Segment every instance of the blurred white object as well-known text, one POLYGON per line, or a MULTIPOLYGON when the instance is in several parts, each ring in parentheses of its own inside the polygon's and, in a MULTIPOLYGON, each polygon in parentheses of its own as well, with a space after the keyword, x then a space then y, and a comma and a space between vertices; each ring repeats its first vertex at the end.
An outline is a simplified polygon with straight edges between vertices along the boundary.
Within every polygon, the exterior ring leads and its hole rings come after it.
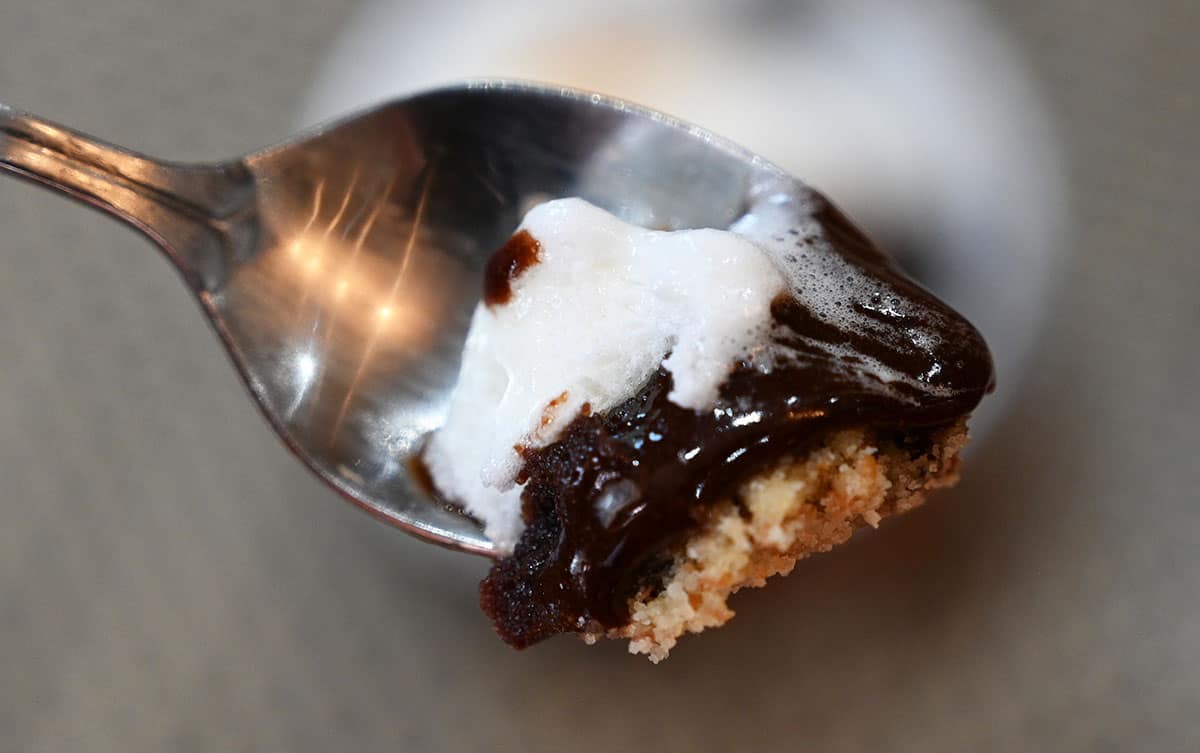
POLYGON ((742 143, 828 194, 898 256, 921 280, 968 316, 985 333, 996 358, 999 388, 974 421, 980 436, 1014 396, 1051 302, 1054 276, 1065 248, 1061 167, 1053 136, 1030 78, 990 17, 960 0, 929 0, 900 4, 882 0, 818 0, 727 4, 702 0, 590 0, 572 3, 372 0, 351 18, 318 74, 300 119, 307 125, 389 97, 468 78, 507 77, 541 80, 601 91, 670 112, 742 143))

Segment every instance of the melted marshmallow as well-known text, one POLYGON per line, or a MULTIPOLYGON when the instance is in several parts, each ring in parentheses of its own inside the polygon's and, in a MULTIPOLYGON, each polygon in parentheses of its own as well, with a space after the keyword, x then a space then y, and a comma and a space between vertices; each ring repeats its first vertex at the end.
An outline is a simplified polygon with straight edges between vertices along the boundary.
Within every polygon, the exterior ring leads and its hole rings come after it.
POLYGON ((661 365, 672 374, 674 388, 668 399, 682 407, 701 411, 713 405, 720 387, 738 360, 751 358, 770 336, 772 299, 789 287, 789 276, 761 247, 732 232, 707 229, 669 232, 647 230, 627 223, 581 199, 561 199, 537 206, 527 214, 521 226, 541 244, 539 260, 512 282, 512 299, 502 305, 476 307, 465 346, 461 371, 445 425, 432 436, 424 457, 438 488, 485 524, 486 534, 504 551, 510 550, 521 531, 518 446, 537 447, 551 443, 586 406, 602 413, 637 392, 661 365))

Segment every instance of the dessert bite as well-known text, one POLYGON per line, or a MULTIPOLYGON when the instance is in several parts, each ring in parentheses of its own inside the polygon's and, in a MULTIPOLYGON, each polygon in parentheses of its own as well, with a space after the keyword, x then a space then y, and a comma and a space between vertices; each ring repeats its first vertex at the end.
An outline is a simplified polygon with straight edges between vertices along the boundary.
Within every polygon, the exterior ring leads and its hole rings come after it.
POLYGON ((481 603, 503 640, 521 648, 562 632, 630 639, 630 650, 660 661, 683 634, 721 625, 734 615, 726 601, 734 591, 791 570, 797 560, 845 541, 855 530, 920 505, 928 491, 955 482, 969 414, 993 384, 987 345, 969 322, 910 280, 820 194, 793 191, 764 197, 728 230, 652 231, 630 224, 580 199, 559 199, 535 207, 487 265, 483 299, 474 312, 447 420, 430 438, 422 458, 439 493, 478 519, 502 553, 481 587, 481 603))

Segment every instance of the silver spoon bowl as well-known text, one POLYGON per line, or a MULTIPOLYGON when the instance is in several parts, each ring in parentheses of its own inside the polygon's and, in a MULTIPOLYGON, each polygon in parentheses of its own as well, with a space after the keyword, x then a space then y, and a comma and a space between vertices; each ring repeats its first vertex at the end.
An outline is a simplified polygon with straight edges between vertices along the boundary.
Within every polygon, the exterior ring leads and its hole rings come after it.
POLYGON ((411 534, 457 550, 495 556, 495 548, 472 519, 434 500, 412 464, 424 436, 441 423, 459 366, 459 356, 472 309, 480 296, 483 262, 507 239, 528 207, 553 197, 580 196, 632 222, 659 228, 727 227, 744 213, 761 186, 796 186, 771 165, 739 147, 667 116, 603 96, 572 90, 493 81, 440 90, 389 103, 275 146, 226 163, 187 165, 152 159, 0 105, 0 168, 71 196, 127 222, 151 238, 184 276, 263 414, 292 452, 343 497, 411 534))

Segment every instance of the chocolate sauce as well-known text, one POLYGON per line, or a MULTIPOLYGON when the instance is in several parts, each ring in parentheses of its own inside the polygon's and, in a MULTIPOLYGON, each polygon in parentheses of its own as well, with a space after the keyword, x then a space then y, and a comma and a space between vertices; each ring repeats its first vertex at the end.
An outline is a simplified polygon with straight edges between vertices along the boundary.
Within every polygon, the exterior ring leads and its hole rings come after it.
MULTIPOLYGON (((661 368, 634 396, 608 411, 580 415, 547 447, 523 450, 523 507, 527 527, 511 556, 496 563, 481 588, 481 602, 503 639, 520 648, 558 633, 620 627, 628 621, 627 600, 661 573, 674 548, 692 530, 708 504, 730 497, 739 481, 789 452, 804 451, 838 428, 860 426, 921 438, 969 413, 992 386, 992 366, 987 347, 978 332, 960 316, 910 280, 833 206, 818 198, 816 216, 835 251, 911 303, 902 316, 882 300, 858 301, 853 307, 893 337, 846 331, 823 321, 796 299, 784 295, 772 304, 777 344, 790 354, 786 360, 766 370, 741 362, 725 383, 712 410, 696 412, 670 402, 671 375, 661 368), (867 360, 907 377, 887 384, 868 377, 867 360), (917 326, 938 330, 935 344, 903 335, 917 326), (854 353, 864 368, 846 369, 846 352, 854 353)), ((489 267, 489 287, 493 268, 505 270, 502 280, 511 280, 514 254, 504 249, 489 267)))
POLYGON ((525 271, 539 261, 541 245, 528 231, 522 230, 512 236, 503 247, 489 258, 485 270, 484 278, 483 301, 490 306, 500 305, 508 302, 512 296, 512 283, 525 271))

